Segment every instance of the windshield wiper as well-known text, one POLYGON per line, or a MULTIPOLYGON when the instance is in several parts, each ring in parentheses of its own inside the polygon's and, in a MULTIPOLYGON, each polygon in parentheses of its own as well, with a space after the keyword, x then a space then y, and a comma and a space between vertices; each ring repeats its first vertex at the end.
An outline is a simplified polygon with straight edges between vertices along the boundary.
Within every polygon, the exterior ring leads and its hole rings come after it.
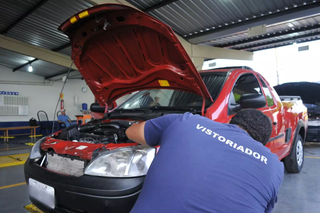
POLYGON ((188 108, 189 107, 177 107, 171 106, 167 107, 161 106, 152 106, 154 107, 150 107, 149 110, 161 110, 176 111, 185 111, 196 112, 201 111, 200 109, 196 109, 192 107, 188 108))
POLYGON ((146 109, 142 109, 138 108, 134 109, 126 109, 120 108, 122 109, 116 109, 112 112, 122 113, 131 112, 136 112, 134 113, 139 112, 145 113, 149 111, 146 109))

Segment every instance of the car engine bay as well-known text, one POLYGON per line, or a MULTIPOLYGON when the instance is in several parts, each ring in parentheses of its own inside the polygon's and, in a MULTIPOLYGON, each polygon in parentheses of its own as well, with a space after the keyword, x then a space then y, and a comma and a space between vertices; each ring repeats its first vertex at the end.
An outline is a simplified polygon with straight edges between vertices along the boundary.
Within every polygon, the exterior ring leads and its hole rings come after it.
POLYGON ((83 125, 77 125, 71 126, 43 139, 41 145, 41 149, 44 156, 37 161, 38 165, 51 171, 67 175, 76 176, 78 177, 83 175, 86 167, 97 157, 102 154, 115 149, 120 148, 137 145, 136 143, 128 139, 125 133, 126 129, 138 121, 115 120, 104 122, 96 120, 83 125))
POLYGON ((89 123, 84 125, 80 125, 72 126, 61 131, 57 136, 53 136, 53 138, 70 141, 77 142, 81 142, 95 144, 123 143, 130 142, 125 134, 126 129, 132 125, 136 121, 114 120, 116 121, 111 121, 107 123, 100 123, 102 122, 94 123, 89 123))

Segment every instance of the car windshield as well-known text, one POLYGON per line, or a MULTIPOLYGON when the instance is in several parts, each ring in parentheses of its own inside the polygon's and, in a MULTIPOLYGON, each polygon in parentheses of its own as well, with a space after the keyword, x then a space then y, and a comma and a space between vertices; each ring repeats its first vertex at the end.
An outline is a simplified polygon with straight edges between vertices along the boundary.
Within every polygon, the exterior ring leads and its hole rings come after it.
MULTIPOLYGON (((203 98, 199 95, 183 91, 176 90, 170 89, 152 89, 148 90, 144 90, 135 92, 129 99, 120 105, 118 109, 147 109, 151 108, 160 109, 168 108, 183 109, 201 109, 203 101, 203 98)), ((211 72, 209 73, 201 73, 201 76, 204 82, 207 87, 210 94, 215 101, 225 81, 228 72, 211 72)), ((206 107, 210 106, 212 103, 211 101, 206 99, 206 107)))

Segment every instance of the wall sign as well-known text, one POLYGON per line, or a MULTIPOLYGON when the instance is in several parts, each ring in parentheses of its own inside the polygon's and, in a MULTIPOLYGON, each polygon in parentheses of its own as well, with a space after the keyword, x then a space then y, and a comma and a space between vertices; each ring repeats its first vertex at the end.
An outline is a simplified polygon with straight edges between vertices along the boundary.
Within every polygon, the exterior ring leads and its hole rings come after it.
POLYGON ((0 91, 0 95, 19 95, 19 92, 3 91, 0 91))

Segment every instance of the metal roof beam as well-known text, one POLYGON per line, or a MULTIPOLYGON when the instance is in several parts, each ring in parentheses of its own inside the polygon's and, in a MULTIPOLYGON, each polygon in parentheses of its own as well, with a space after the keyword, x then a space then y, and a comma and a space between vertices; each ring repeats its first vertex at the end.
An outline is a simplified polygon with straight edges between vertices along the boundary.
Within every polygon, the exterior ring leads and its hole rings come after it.
POLYGON ((222 44, 218 45, 215 45, 215 47, 231 47, 236 45, 243 44, 251 42, 258 41, 270 38, 273 38, 294 33, 302 32, 310 30, 319 29, 320 29, 320 24, 316 24, 316 25, 305 26, 305 27, 291 29, 287 31, 281 31, 277 32, 269 33, 262 35, 252 37, 235 41, 222 44))
POLYGON ((30 15, 44 4, 49 0, 43 0, 40 2, 28 11, 23 15, 20 17, 13 23, 5 29, 4 30, 0 32, 0 34, 5 34, 14 27, 30 15))
POLYGON ((17 67, 13 68, 13 72, 14 72, 21 69, 26 66, 32 64, 34 62, 40 60, 38 59, 34 59, 30 61, 17 67))
POLYGON ((242 51, 230 49, 220 48, 208 46, 200 45, 191 45, 191 49, 192 53, 191 58, 204 58, 209 59, 207 58, 213 59, 217 58, 222 59, 228 59, 247 60, 253 60, 253 54, 252 52, 242 51))
POLYGON ((151 11, 165 6, 174 2, 179 1, 177 0, 165 0, 148 8, 144 10, 143 11, 147 13, 151 11))
MULTIPOLYGON (((40 60, 36 58, 36 59, 33 60, 21 65, 17 67, 13 68, 13 72, 14 72, 21 69, 26 66, 34 62, 40 60)), ((64 49, 70 46, 72 44, 68 43, 66 44, 54 49, 51 50, 55 52, 56 52, 64 49)))
MULTIPOLYGON (((45 77, 45 80, 51 79, 52 78, 57 77, 61 75, 67 74, 68 72, 68 70, 61 72, 45 77)), ((70 74, 75 71, 77 70, 70 70, 70 74)))
POLYGON ((190 42, 196 44, 203 43, 211 40, 217 38, 223 37, 228 35, 245 31, 249 28, 265 24, 269 25, 286 21, 303 17, 310 16, 317 14, 319 14, 320 8, 320 2, 312 3, 302 6, 275 13, 269 15, 261 16, 260 17, 234 24, 219 28, 220 29, 214 29, 200 33, 190 36, 184 37, 190 42))
MULTIPOLYGON (((21 41, 1 35, 0 36, 0 48, 2 48, 15 52, 25 55, 26 55, 42 60, 56 64, 67 67, 71 67, 70 66, 72 62, 71 57, 60 53, 54 52, 50 50, 35 46, 21 41)), ((74 64, 72 67, 73 69, 77 70, 77 69, 74 64)))
MULTIPOLYGON (((257 48, 249 49, 251 51, 257 51, 264 50, 268 49, 281 47, 286 46, 292 45, 294 43, 292 42, 288 42, 284 43, 278 42, 281 44, 274 45, 270 47, 271 46, 265 46, 257 48)), ((301 44, 307 42, 313 41, 320 40, 320 38, 318 37, 314 38, 306 39, 303 41, 297 42, 297 44, 301 44)))
POLYGON ((300 39, 302 39, 315 36, 320 36, 320 32, 315 32, 313 33, 307 34, 305 35, 297 36, 289 38, 276 40, 272 41, 268 41, 263 43, 249 45, 241 47, 234 48, 234 49, 239 50, 244 50, 253 48, 267 45, 271 45, 273 44, 286 42, 290 41, 294 41, 300 39))
MULTIPOLYGON (((202 60, 202 58, 210 59, 219 58, 228 59, 249 60, 253 60, 253 53, 244 51, 233 50, 215 47, 209 46, 198 45, 194 45, 189 42, 183 38, 176 34, 177 37, 188 54, 193 61, 198 61, 198 60, 194 58, 200 58, 199 60, 202 60)), ((134 8, 139 10, 139 9, 128 2, 124 0, 91 0, 97 4, 114 3, 123 4, 134 8)))

